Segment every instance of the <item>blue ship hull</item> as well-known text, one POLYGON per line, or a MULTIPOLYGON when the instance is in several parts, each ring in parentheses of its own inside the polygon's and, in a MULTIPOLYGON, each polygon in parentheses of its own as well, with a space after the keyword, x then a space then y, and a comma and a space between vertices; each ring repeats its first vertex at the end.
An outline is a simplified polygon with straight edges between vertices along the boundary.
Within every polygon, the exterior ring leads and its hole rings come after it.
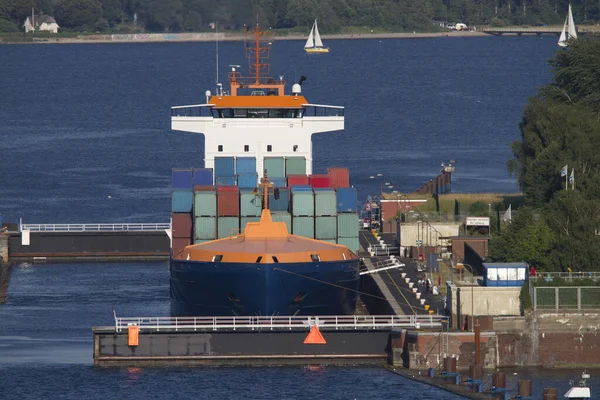
POLYGON ((203 262, 171 259, 170 271, 171 316, 180 316, 258 315, 262 316, 289 315, 346 315, 354 313, 358 296, 359 274, 359 260, 274 264, 203 262))

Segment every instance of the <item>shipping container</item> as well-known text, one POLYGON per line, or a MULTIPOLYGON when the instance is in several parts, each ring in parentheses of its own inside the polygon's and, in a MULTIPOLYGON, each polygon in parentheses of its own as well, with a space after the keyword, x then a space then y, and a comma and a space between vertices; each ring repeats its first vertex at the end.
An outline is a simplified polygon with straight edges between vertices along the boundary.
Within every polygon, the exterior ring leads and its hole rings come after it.
POLYGON ((202 216, 217 217, 217 194, 213 187, 213 190, 195 191, 194 194, 194 217, 202 216))
POLYGON ((332 189, 314 189, 315 207, 315 216, 337 216, 337 205, 336 192, 332 189))
POLYGON ((217 232, 216 227, 217 219, 214 217, 196 217, 194 221, 194 233, 195 231, 194 239, 215 239, 217 232))
POLYGON ((193 170, 193 186, 208 186, 213 185, 213 168, 197 168, 193 170))
POLYGON ((284 178, 276 177, 270 177, 268 178, 270 182, 271 183, 272 183, 274 187, 277 187, 282 188, 287 187, 287 178, 283 177, 284 178))
POLYGON ((192 218, 191 214, 187 213, 173 213, 171 217, 171 224, 172 238, 183 238, 192 239, 192 218))
POLYGON ((288 175, 287 180, 288 187, 297 186, 309 186, 309 179, 307 175, 288 175))
POLYGON ((187 238, 173 238, 172 241, 171 246, 171 250, 173 255, 176 255, 182 251, 185 247, 190 245, 191 243, 191 238, 189 237, 187 238))
POLYGON ((185 190, 183 189, 176 189, 172 191, 172 213, 191 213, 193 204, 193 192, 189 189, 185 190))
POLYGON ((289 233, 291 234, 292 232, 292 218, 291 213, 283 211, 272 211, 271 214, 273 222, 284 222, 286 225, 289 233))
POLYGON ((314 217, 314 196, 312 190, 308 191, 303 189, 304 190, 296 190, 297 186, 291 189, 292 197, 292 202, 291 200, 292 208, 292 213, 294 217, 299 216, 307 216, 314 217))
POLYGON ((333 244, 337 244, 337 239, 320 239, 324 242, 333 243, 333 244))
POLYGON ((258 179, 258 175, 255 173, 251 174, 246 174, 238 175, 237 178, 237 184, 239 188, 256 188, 257 186, 258 179))
POLYGON ((256 161, 256 157, 236 157, 236 174, 238 175, 253 174, 257 174, 256 161))
POLYGON ((359 232, 359 218, 357 213, 341 213, 337 215, 338 237, 352 238, 356 237, 357 239, 359 232))
POLYGON ((191 189, 193 185, 192 182, 192 169, 172 169, 172 189, 191 189))
POLYGON ((348 213, 357 211, 357 193, 355 188, 336 188, 337 213, 348 213))
POLYGON ((348 249, 356 254, 358 254, 358 253, 360 249, 359 241, 358 237, 353 237, 349 238, 345 237, 339 237, 337 241, 339 243, 338 244, 346 246, 348 249))
POLYGON ((256 191, 249 189, 240 189, 240 216, 260 216, 262 211, 262 197, 260 193, 256 191))
POLYGON ((311 238, 314 238, 314 217, 298 217, 294 216, 292 223, 292 233, 295 235, 311 238))
POLYGON ((214 172, 215 176, 220 177, 230 177, 236 175, 235 168, 235 157, 214 157, 214 167, 215 165, 214 172))
POLYGON ((264 157, 264 165, 263 167, 267 174, 269 178, 281 177, 285 177, 285 162, 283 157, 264 157))
POLYGON ((286 176, 293 175, 306 175, 306 161, 305 157, 287 157, 285 161, 286 171, 286 176))
POLYGON ((241 233, 244 233, 246 225, 249 222, 258 222, 260 221, 260 217, 241 217, 240 220, 240 227, 241 233))
POLYGON ((215 185, 220 186, 233 186, 237 185, 237 178, 234 176, 220 176, 215 178, 215 185))
POLYGON ((288 188, 277 188, 279 196, 278 200, 275 198, 275 194, 274 192, 270 194, 268 199, 269 203, 269 209, 272 211, 279 211, 290 212, 290 193, 288 188))
POLYGON ((329 177, 330 187, 335 188, 347 188, 350 186, 349 177, 349 172, 348 168, 328 168, 328 173, 329 177))
POLYGON ((239 216, 239 192, 237 187, 233 186, 219 186, 217 192, 217 214, 219 217, 224 216, 239 216))
POLYGON ((337 238, 337 218, 334 216, 317 216, 315 219, 315 239, 333 239, 337 238))
POLYGON ((310 186, 314 188, 331 188, 330 183, 329 176, 325 174, 314 174, 309 177, 310 186))
POLYGON ((222 238, 239 235, 240 231, 240 221, 239 217, 219 217, 217 223, 217 238, 222 238))

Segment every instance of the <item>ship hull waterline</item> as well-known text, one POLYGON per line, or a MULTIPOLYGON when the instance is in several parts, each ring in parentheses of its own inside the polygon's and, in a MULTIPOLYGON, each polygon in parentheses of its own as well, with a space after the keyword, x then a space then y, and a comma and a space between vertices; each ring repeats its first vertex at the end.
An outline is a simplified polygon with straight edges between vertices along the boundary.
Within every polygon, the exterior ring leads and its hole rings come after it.
POLYGON ((280 263, 268 264, 243 263, 205 262, 171 259, 170 271, 171 316, 213 316, 246 315, 255 316, 332 315, 350 315, 355 312, 360 279, 358 259, 329 262, 280 263))

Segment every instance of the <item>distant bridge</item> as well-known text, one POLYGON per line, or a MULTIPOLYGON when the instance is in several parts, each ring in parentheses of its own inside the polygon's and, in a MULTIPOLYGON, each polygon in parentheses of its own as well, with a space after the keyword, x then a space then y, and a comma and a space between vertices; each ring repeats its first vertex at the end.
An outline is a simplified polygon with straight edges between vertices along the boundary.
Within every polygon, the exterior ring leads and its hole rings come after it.
MULTIPOLYGON (((562 29, 557 27, 556 28, 550 27, 540 27, 522 28, 515 27, 511 28, 490 28, 482 29, 481 31, 487 34, 497 36, 501 36, 505 34, 510 35, 510 34, 519 36, 526 35, 554 35, 559 36, 562 29)), ((578 30, 578 34, 583 35, 590 33, 594 33, 596 31, 581 29, 583 30, 578 30)))

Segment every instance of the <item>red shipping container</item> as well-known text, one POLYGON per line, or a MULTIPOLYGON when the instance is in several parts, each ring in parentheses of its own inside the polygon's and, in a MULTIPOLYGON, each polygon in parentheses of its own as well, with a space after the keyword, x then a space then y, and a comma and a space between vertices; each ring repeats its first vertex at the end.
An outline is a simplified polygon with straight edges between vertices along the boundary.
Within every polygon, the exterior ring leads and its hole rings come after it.
POLYGON ((307 175, 299 175, 291 174, 293 175, 288 175, 288 187, 297 186, 305 186, 309 185, 309 179, 307 175))
POLYGON ((187 246, 191 245, 191 238, 173 238, 172 241, 172 252, 173 256, 175 256, 179 253, 187 246))
POLYGON ((329 175, 323 174, 316 174, 310 176, 310 186, 314 188, 327 188, 331 187, 330 182, 329 175))
POLYGON ((328 168, 328 172, 331 188, 350 188, 349 177, 349 172, 348 168, 328 168))
POLYGON ((224 186, 223 187, 219 187, 217 195, 217 213, 219 217, 226 216, 239 216, 240 212, 239 195, 238 187, 224 186))
POLYGON ((192 219, 191 214, 187 213, 172 213, 172 238, 181 238, 192 239, 192 219))

